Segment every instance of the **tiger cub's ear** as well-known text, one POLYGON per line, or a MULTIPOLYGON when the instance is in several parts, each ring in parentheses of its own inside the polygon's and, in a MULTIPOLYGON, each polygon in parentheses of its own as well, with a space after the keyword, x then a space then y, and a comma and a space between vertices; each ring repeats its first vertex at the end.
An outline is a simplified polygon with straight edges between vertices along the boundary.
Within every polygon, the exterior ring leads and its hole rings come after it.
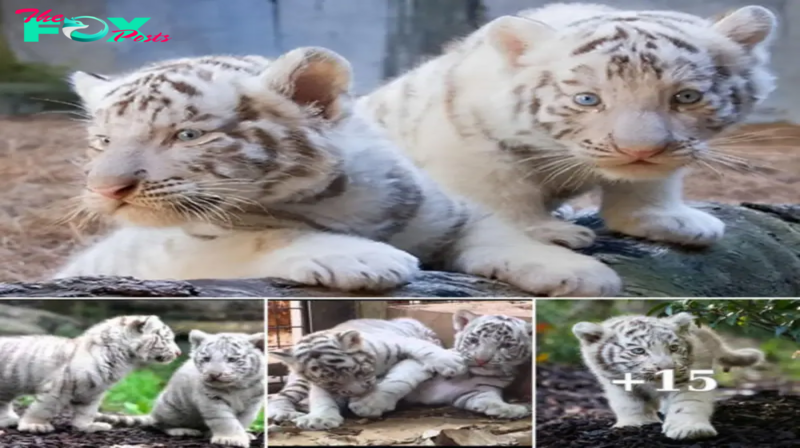
POLYGON ((456 332, 463 330, 469 323, 471 321, 479 316, 479 315, 467 310, 459 310, 454 313, 453 318, 453 327, 456 332))
POLYGON ((292 353, 292 348, 290 347, 285 349, 273 351, 268 351, 268 356, 276 359, 280 362, 289 367, 293 367, 295 363, 295 359, 292 353))
POLYGON ((775 14, 763 6, 750 5, 728 12, 713 19, 713 28, 730 39, 749 50, 763 44, 769 44, 774 39, 778 26, 778 20, 775 14))
POLYGON ((578 322, 572 328, 573 334, 580 340, 582 344, 591 345, 600 341, 605 334, 605 330, 603 326, 595 323, 587 322, 578 322))
POLYGON ((266 81, 293 101, 299 105, 315 107, 323 118, 334 121, 343 116, 351 86, 352 70, 349 62, 339 54, 325 48, 317 47, 302 47, 291 51, 281 56, 272 63, 265 73, 266 81))
POLYGON ((518 16, 501 16, 486 25, 486 36, 488 43, 506 59, 509 64, 513 66, 518 65, 518 59, 526 53, 536 48, 540 47, 556 33, 555 29, 542 22, 518 16))
POLYGON ((356 330, 348 330, 342 332, 336 333, 336 337, 344 350, 348 350, 360 348, 363 342, 361 334, 356 330))
POLYGON ((136 318, 128 322, 127 326, 132 330, 138 333, 144 333, 147 329, 152 327, 155 324, 160 322, 160 319, 156 316, 137 316, 136 318))
POLYGON ((248 337, 249 342, 253 344, 259 350, 263 351, 265 347, 265 334, 262 332, 260 333, 253 334, 248 337))
POLYGON ((695 320, 695 316, 687 312, 683 312, 664 318, 662 318, 672 323, 676 326, 678 333, 684 333, 688 331, 691 327, 695 320))
POLYGON ((189 341, 191 345, 192 349, 197 347, 210 336, 209 334, 197 329, 192 329, 189 334, 189 341))
POLYGON ((73 91, 79 96, 81 100, 88 109, 94 109, 98 104, 111 84, 109 78, 105 76, 88 72, 76 71, 69 75, 68 81, 71 85, 73 91))

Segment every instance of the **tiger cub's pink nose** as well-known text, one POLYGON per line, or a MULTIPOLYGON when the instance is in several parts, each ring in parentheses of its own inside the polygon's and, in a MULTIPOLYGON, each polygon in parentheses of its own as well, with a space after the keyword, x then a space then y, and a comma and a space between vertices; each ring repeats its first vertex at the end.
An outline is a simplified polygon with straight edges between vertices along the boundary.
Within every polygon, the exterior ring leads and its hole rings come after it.
POLYGON ((121 200, 128 196, 135 191, 138 186, 140 181, 138 178, 130 177, 120 178, 104 179, 100 181, 93 182, 88 185, 89 190, 108 198, 116 200, 121 200))

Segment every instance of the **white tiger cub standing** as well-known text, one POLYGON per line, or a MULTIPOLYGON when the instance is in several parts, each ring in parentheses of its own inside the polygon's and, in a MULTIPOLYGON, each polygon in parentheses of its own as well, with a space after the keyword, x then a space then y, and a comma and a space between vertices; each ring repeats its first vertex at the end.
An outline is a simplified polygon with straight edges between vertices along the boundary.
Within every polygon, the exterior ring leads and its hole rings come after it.
POLYGON ((225 446, 250 447, 251 437, 247 431, 257 416, 264 403, 265 384, 264 333, 249 335, 234 333, 207 334, 199 330, 191 330, 189 337, 192 349, 190 359, 177 370, 157 399, 151 413, 145 416, 122 416, 103 414, 97 416, 96 420, 124 426, 149 426, 157 428, 174 437, 202 436, 207 432, 211 432, 211 443, 225 446))
POLYGON ((109 430, 111 425, 95 421, 94 417, 106 391, 138 366, 150 363, 170 363, 180 355, 180 350, 174 341, 174 333, 156 316, 121 316, 106 320, 89 328, 79 337, 72 339, 53 336, 0 337, 0 428, 17 426, 18 431, 44 433, 55 431, 51 420, 68 407, 74 412, 71 423, 75 429, 85 432, 95 432, 109 430), (35 393, 35 399, 20 419, 11 407, 14 398, 35 393))
POLYGON ((564 201, 598 187, 602 194, 601 216, 610 230, 653 240, 692 245, 709 245, 723 236, 725 226, 718 218, 683 203, 682 178, 688 165, 731 164, 733 159, 710 149, 707 142, 712 136, 742 121, 776 86, 770 70, 768 47, 776 33, 777 19, 771 11, 759 6, 746 6, 711 20, 673 11, 628 11, 600 5, 573 3, 551 5, 496 19, 441 54, 359 100, 417 164, 450 191, 469 197, 499 214, 538 239, 577 248, 590 245, 595 237, 592 230, 556 219, 550 214, 564 201))
MULTIPOLYGON (((312 333, 303 337, 289 349, 268 353, 290 368, 291 374, 283 389, 267 402, 267 418, 276 422, 291 420, 302 429, 328 429, 340 426, 344 422, 339 404, 346 404, 358 415, 368 416, 379 415, 389 409, 385 402, 372 402, 371 395, 379 383, 392 384, 405 390, 403 396, 436 373, 446 377, 451 377, 465 373, 467 366, 463 358, 457 353, 444 349, 439 338, 433 331, 414 319, 401 318, 392 320, 356 319, 345 322, 330 329, 312 333), (297 409, 307 399, 308 415, 297 409)), ((398 396, 390 408, 397 404, 398 396)))
POLYGON ((453 324, 455 332, 455 343, 451 350, 460 354, 466 361, 469 371, 453 378, 435 377, 421 384, 410 394, 401 398, 409 403, 440 406, 449 405, 497 418, 514 419, 531 416, 531 404, 513 404, 503 401, 503 390, 513 382, 523 364, 532 362, 533 328, 531 323, 515 317, 500 315, 478 315, 466 310, 459 310, 453 316, 453 324))
POLYGON ((351 107, 351 68, 337 53, 321 48, 298 48, 272 61, 256 56, 213 56, 166 61, 112 78, 78 72, 72 76, 73 85, 91 116, 88 127, 91 152, 83 204, 89 214, 116 218, 127 225, 77 256, 55 276, 62 277, 85 275, 125 275, 148 279, 275 277, 347 290, 392 288, 408 281, 418 272, 418 261, 440 268, 500 279, 536 294, 586 296, 617 294, 621 280, 608 266, 563 248, 542 244, 498 219, 444 193, 403 155, 369 116, 351 107))
POLYGON ((600 323, 581 322, 573 325, 573 332, 580 341, 583 359, 603 387, 609 404, 618 419, 614 427, 637 426, 662 422, 658 416, 659 408, 664 415, 663 433, 671 439, 690 439, 716 436, 717 432, 710 421, 714 408, 714 391, 691 391, 689 386, 699 389, 703 388, 704 379, 695 379, 692 371, 713 369, 715 362, 725 368, 751 366, 764 360, 764 353, 756 349, 730 349, 711 328, 694 325, 694 316, 688 313, 680 313, 669 317, 625 316, 615 317, 600 323), (662 388, 658 371, 673 369, 676 392, 663 392, 655 389, 662 388), (635 380, 646 380, 646 384, 634 385, 630 393, 611 381, 624 379, 625 373, 630 373, 635 380))

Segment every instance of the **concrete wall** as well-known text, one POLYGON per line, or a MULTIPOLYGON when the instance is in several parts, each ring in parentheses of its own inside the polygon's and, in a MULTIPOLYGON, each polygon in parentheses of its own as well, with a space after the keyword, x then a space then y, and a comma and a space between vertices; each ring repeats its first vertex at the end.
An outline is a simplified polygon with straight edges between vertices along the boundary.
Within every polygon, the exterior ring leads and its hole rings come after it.
MULTIPOLYGON (((360 91, 365 91, 379 84, 384 76, 384 60, 391 50, 387 48, 387 33, 391 19, 389 2, 407 2, 414 5, 415 0, 77 0, 2 0, 0 30, 21 60, 47 62, 95 72, 111 72, 129 69, 150 61, 171 57, 216 53, 277 55, 291 48, 303 45, 322 45, 339 52, 353 62, 360 91), (23 42, 23 17, 13 12, 23 8, 53 9, 54 13, 69 16, 121 17, 129 20, 135 17, 152 17, 140 30, 149 34, 163 33, 171 36, 170 41, 163 43, 122 42, 110 43, 104 40, 88 43, 73 42, 60 35, 44 35, 39 42, 23 42)), ((775 47, 774 63, 780 78, 780 87, 765 106, 761 118, 800 121, 800 87, 800 53, 800 0, 760 0, 760 4, 770 8, 781 17, 782 29, 775 47)), ((752 0, 614 0, 605 3, 628 8, 676 9, 708 16, 754 2, 752 0)), ((487 19, 548 3, 544 0, 483 0, 487 19)))

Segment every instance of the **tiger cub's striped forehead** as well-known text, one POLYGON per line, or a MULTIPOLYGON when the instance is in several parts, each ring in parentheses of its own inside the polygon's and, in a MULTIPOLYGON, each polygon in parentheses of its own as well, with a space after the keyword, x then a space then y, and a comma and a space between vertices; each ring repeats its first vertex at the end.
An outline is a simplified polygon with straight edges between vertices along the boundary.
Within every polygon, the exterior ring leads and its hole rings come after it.
POLYGON ((95 103, 94 114, 100 125, 108 125, 123 117, 130 126, 136 124, 132 117, 137 117, 141 123, 153 127, 200 122, 213 126, 222 126, 227 121, 244 118, 242 114, 253 114, 242 102, 241 91, 269 66, 270 60, 252 56, 243 57, 217 56, 210 57, 178 59, 150 65, 130 74, 113 79, 104 89, 101 100, 95 103))
POLYGON ((196 348, 195 353, 201 355, 215 353, 222 353, 237 356, 244 356, 251 353, 258 353, 259 351, 248 339, 247 335, 229 334, 218 334, 206 339, 196 348))
POLYGON ((459 340, 462 341, 469 337, 489 338, 497 340, 501 340, 512 341, 522 343, 530 339, 530 334, 528 328, 530 324, 521 319, 502 315, 482 315, 473 319, 456 335, 459 340))
POLYGON ((515 319, 508 316, 496 315, 483 315, 474 319, 465 327, 464 331, 483 334, 512 335, 516 333, 519 329, 518 319, 515 319))
POLYGON ((680 337, 674 324, 664 319, 642 316, 636 316, 634 317, 625 317, 613 318, 605 322, 604 326, 610 330, 617 341, 624 343, 626 342, 650 346, 656 344, 662 345, 679 340, 680 337))
POLYGON ((375 359, 370 353, 366 351, 359 345, 355 346, 345 347, 335 333, 323 331, 307 335, 300 339, 292 348, 292 355, 296 362, 301 365, 306 365, 311 363, 332 366, 337 366, 345 368, 365 362, 370 363, 374 363, 375 359))
MULTIPOLYGON (((746 54, 745 49, 715 32, 708 20, 687 14, 659 11, 653 12, 620 11, 574 22, 565 27, 561 32, 561 39, 569 45, 569 58, 561 59, 568 65, 573 79, 589 82, 618 83, 626 88, 653 87, 653 81, 668 85, 684 83, 705 91, 716 87, 735 75, 744 76, 748 82, 752 82, 751 65, 754 61, 746 54)), ((750 84, 747 91, 735 92, 752 101, 763 98, 766 94, 750 84)))

